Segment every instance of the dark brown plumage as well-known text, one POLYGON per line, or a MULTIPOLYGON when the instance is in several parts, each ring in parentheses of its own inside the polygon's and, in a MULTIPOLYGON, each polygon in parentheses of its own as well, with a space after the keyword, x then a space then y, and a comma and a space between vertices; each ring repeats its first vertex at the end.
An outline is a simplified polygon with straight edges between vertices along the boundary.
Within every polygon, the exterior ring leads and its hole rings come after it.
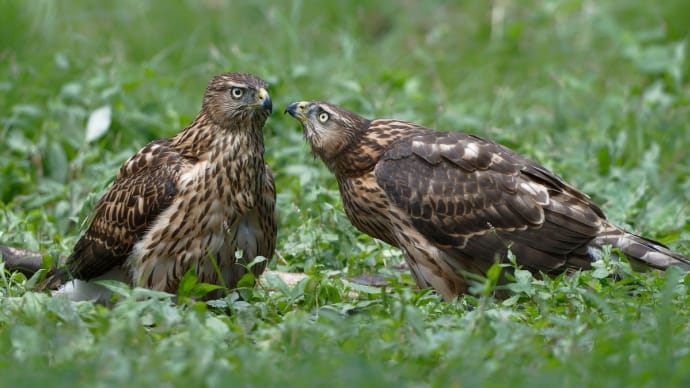
POLYGON ((448 299, 468 290, 463 272, 484 273, 497 260, 504 260, 509 249, 514 253, 519 264, 532 271, 555 274, 574 269, 586 269, 601 256, 600 249, 607 244, 619 249, 636 265, 661 269, 674 265, 690 268, 690 259, 669 250, 659 243, 626 232, 608 222, 602 211, 585 195, 542 166, 496 143, 477 136, 452 132, 439 132, 412 123, 390 119, 368 120, 327 102, 294 102, 285 111, 301 122, 312 150, 336 176, 347 216, 359 230, 402 249, 417 284, 421 287, 432 287, 448 299))
MULTIPOLYGON (((71 277, 82 280, 109 278, 123 278, 134 285, 175 294, 182 276, 190 269, 194 269, 200 282, 223 285, 232 288, 246 271, 244 266, 258 255, 270 259, 274 252, 276 233, 275 202, 276 195, 271 172, 263 160, 264 148, 262 129, 273 107, 264 81, 250 74, 224 73, 214 77, 207 86, 200 112, 191 124, 173 138, 152 141, 123 164, 111 186, 95 207, 91 224, 75 246, 63 269, 56 272, 48 283, 61 283, 71 277), (242 251, 241 260, 236 259, 236 251, 242 251), (117 276, 110 275, 112 271, 124 273, 117 276)), ((265 261, 251 267, 257 277, 266 266, 265 261)))

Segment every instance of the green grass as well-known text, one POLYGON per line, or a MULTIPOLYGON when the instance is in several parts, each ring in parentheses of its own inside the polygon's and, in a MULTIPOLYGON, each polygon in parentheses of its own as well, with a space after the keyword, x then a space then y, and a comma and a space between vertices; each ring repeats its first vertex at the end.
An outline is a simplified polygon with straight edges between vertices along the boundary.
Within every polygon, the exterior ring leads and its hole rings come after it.
POLYGON ((207 79, 221 71, 248 71, 267 79, 276 110, 266 127, 267 159, 275 173, 280 211, 278 255, 270 265, 273 269, 306 272, 310 277, 292 288, 269 276, 263 288, 241 290, 220 303, 172 305, 167 297, 142 290, 118 290, 122 300, 111 309, 85 302, 73 303, 27 290, 26 278, 3 272, 0 289, 0 385, 103 386, 270 386, 688 386, 690 382, 690 277, 676 272, 629 274, 616 282, 608 277, 610 266, 544 282, 519 271, 508 300, 492 298, 491 278, 477 285, 478 294, 446 303, 429 290, 414 290, 408 276, 392 269, 402 260, 398 251, 355 231, 344 215, 334 179, 311 155, 296 122, 280 113, 288 103, 315 98, 340 104, 369 117, 398 117, 441 129, 471 132, 492 138, 548 166, 593 197, 615 223, 666 243, 680 252, 690 254, 690 61, 688 57, 690 4, 680 0, 662 2, 577 0, 465 2, 390 2, 302 1, 271 4, 249 1, 165 1, 73 2, 0 0, 0 243, 66 255, 84 229, 83 221, 125 159, 153 138, 172 136, 195 117, 207 79), (104 105, 112 109, 112 123, 103 137, 87 143, 84 130, 90 113, 104 105), (347 283, 349 276, 378 272, 388 276, 392 285, 381 291, 347 283))

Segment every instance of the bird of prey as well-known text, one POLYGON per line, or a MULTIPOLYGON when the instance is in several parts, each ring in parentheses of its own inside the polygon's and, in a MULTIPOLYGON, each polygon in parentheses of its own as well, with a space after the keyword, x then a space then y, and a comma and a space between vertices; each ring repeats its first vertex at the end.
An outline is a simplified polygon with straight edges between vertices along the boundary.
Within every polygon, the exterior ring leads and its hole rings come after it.
POLYGON ((556 274, 571 270, 590 268, 592 263, 601 258, 601 250, 606 244, 619 249, 635 266, 662 269, 675 265, 690 269, 690 260, 654 241, 631 234, 610 223, 600 209, 584 194, 544 167, 495 142, 470 134, 436 131, 413 123, 392 119, 369 120, 335 105, 316 101, 303 101, 290 104, 285 111, 300 122, 313 153, 323 161, 337 179, 345 211, 353 225, 364 233, 401 249, 417 284, 421 287, 432 287, 448 300, 468 291, 468 282, 463 273, 485 273, 496 260, 504 260, 509 250, 515 255, 518 264, 535 273, 556 274))
MULTIPOLYGON (((272 102, 265 81, 251 74, 237 73, 223 73, 212 78, 206 88, 200 112, 190 124, 174 137, 152 141, 124 163, 111 186, 96 205, 90 225, 78 241, 63 268, 56 270, 47 283, 60 283, 74 278, 63 292, 75 299, 91 298, 92 286, 85 281, 96 279, 114 279, 126 281, 133 285, 171 293, 177 292, 180 281, 188 270, 194 269, 199 281, 234 288, 249 264, 257 255, 270 259, 274 252, 277 229, 275 207, 276 194, 271 171, 264 161, 264 145, 262 129, 272 110, 272 102)), ((267 266, 264 260, 250 268, 257 277, 267 266)))

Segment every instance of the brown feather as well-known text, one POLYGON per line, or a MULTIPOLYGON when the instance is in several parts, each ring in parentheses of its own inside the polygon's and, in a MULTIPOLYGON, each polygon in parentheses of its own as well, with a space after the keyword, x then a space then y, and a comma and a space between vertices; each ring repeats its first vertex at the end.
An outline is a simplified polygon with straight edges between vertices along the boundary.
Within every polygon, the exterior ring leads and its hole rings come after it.
POLYGON ((492 141, 473 135, 435 131, 412 123, 389 119, 367 120, 342 108, 323 102, 298 102, 290 105, 286 111, 301 122, 313 153, 321 158, 337 178, 346 213, 356 228, 374 237, 401 248, 419 286, 432 286, 448 299, 467 290, 462 271, 483 273, 497 260, 504 260, 509 250, 515 254, 519 264, 530 270, 557 273, 577 268, 589 268, 605 243, 619 248, 634 261, 656 268, 679 265, 690 269, 690 261, 683 256, 668 250, 659 243, 632 235, 610 224, 600 209, 585 195, 542 166, 492 141))
MULTIPOLYGON (((262 128, 271 110, 271 103, 264 81, 250 74, 224 73, 214 77, 208 84, 200 113, 191 124, 173 138, 153 141, 124 163, 110 188, 95 207, 93 219, 66 262, 66 271, 60 271, 57 276, 88 280, 102 275, 112 268, 122 266, 130 273, 132 284, 174 293, 182 277, 190 268, 195 270, 201 282, 220 284, 233 288, 245 271, 244 265, 258 255, 270 259, 274 252, 276 232, 275 207, 275 190, 271 172, 263 160, 264 148, 262 128), (235 259, 236 250, 244 251, 240 262, 235 259), (231 95, 235 88, 243 92, 240 97, 231 95), (215 271, 214 259, 220 269, 222 280, 215 271)), ((265 267, 263 263, 252 268, 258 276, 265 267)))

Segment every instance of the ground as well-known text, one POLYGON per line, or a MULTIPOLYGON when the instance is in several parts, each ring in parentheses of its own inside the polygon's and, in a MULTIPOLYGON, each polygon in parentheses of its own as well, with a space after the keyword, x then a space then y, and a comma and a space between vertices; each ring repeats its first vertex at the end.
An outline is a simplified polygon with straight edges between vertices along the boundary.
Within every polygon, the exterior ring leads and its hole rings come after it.
POLYGON ((258 289, 243 289, 211 305, 183 298, 195 294, 191 283, 182 292, 182 304, 172 305, 168 296, 111 285, 122 297, 112 309, 86 302, 73 303, 30 291, 32 281, 3 272, 0 280, 0 366, 3 385, 85 385, 96 380, 103 385, 164 386, 190 385, 473 386, 685 386, 690 384, 689 277, 677 272, 632 274, 626 266, 603 262, 594 270, 552 280, 536 280, 518 269, 507 299, 494 298, 496 272, 477 280, 473 295, 446 302, 429 290, 415 290, 407 274, 396 269, 402 258, 396 250, 356 232, 343 214, 335 180, 320 162, 313 159, 296 122, 280 113, 292 101, 319 99, 336 103, 368 117, 397 117, 439 129, 469 132, 492 138, 548 166, 578 188, 590 194, 616 224, 661 241, 682 253, 690 255, 690 116, 689 5, 680 0, 663 2, 560 0, 524 3, 516 1, 470 2, 302 2, 270 4, 247 1, 147 2, 128 0, 117 2, 0 2, 0 140, 0 242, 58 255, 68 253, 85 226, 85 218, 124 160, 151 139, 174 135, 197 114, 206 80, 220 71, 249 71, 269 81, 275 110, 265 129, 267 160, 275 172, 280 214, 278 253, 269 267, 275 271, 305 272, 308 277, 290 286, 269 274, 258 289), (347 280, 362 274, 384 274, 390 284, 383 289, 360 285, 347 280), (619 280, 606 276, 616 267, 625 274, 619 280))

